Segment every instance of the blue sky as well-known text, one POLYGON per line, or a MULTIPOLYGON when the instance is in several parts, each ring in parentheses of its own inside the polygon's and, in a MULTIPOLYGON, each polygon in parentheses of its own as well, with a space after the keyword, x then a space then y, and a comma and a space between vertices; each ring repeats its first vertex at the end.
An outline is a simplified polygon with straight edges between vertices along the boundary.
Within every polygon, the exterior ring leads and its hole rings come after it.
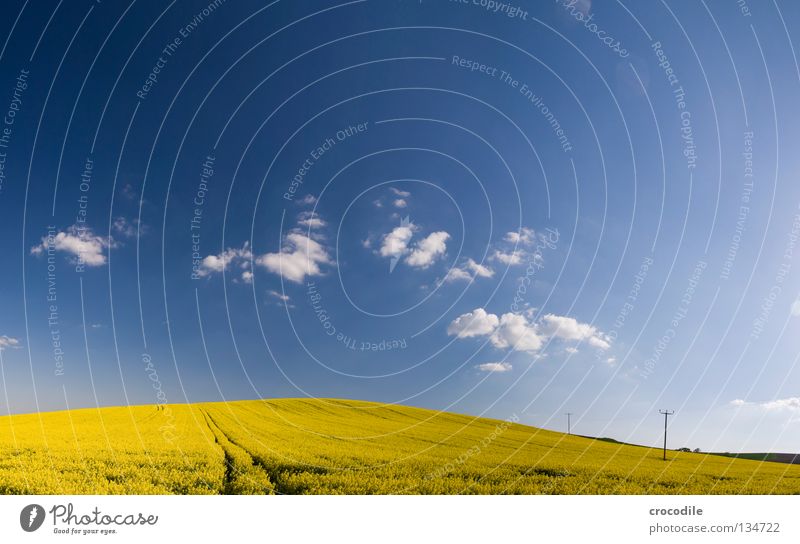
POLYGON ((91 406, 272 397, 345 397, 444 409, 563 430, 568 410, 576 432, 654 445, 661 439, 660 408, 674 409, 670 445, 715 450, 800 451, 800 372, 798 368, 800 195, 795 115, 800 78, 796 55, 798 7, 789 2, 741 7, 734 2, 544 2, 531 5, 448 1, 274 2, 268 5, 202 0, 167 3, 9 3, 1 23, 0 110, 4 115, 0 199, 0 346, 2 350, 2 414, 91 406))

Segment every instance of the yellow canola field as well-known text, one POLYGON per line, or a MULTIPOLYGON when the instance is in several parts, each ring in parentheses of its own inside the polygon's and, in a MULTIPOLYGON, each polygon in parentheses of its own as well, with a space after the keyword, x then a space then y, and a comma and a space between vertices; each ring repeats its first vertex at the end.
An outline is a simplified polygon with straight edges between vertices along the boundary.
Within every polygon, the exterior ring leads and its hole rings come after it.
POLYGON ((513 423, 400 406, 345 400, 317 399, 283 399, 279 400, 91 409, 0 417, 0 494, 247 494, 274 493, 377 494, 418 493, 547 494, 796 494, 800 493, 800 466, 729 458, 704 454, 668 452, 669 462, 661 461, 662 450, 611 443, 528 427, 513 423))

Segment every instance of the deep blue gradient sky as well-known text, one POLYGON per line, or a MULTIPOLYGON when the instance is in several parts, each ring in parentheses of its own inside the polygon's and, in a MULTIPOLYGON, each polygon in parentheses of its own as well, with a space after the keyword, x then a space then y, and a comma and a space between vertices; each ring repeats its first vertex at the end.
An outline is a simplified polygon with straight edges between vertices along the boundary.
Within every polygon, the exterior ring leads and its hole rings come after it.
POLYGON ((661 438, 660 408, 674 409, 671 444, 707 450, 800 451, 800 303, 800 200, 797 110, 800 6, 788 1, 739 5, 735 2, 511 2, 519 11, 493 10, 472 1, 414 1, 126 2, 4 2, 0 28, 0 112, 7 118, 0 190, 0 328, 2 367, 1 414, 91 406, 272 397, 343 397, 413 405, 502 418, 562 430, 569 410, 575 432, 653 445, 661 438))

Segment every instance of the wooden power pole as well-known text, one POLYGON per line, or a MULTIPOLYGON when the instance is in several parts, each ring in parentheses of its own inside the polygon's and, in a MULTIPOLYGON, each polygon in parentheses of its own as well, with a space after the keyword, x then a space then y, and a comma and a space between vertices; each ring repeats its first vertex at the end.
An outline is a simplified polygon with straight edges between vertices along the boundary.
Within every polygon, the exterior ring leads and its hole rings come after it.
POLYGON ((663 456, 663 460, 666 460, 667 432, 667 421, 669 416, 675 414, 674 410, 670 411, 671 410, 660 410, 659 413, 664 415, 665 420, 664 431, 664 437, 663 456))

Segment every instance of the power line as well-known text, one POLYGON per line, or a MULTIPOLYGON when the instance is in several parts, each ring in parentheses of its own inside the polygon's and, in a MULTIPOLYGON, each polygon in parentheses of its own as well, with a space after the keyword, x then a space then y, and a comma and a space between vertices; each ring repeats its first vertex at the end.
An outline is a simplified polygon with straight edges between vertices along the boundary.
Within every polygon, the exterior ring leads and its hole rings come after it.
POLYGON ((665 422, 664 427, 664 437, 663 456, 663 460, 666 460, 666 456, 667 434, 667 421, 669 416, 675 414, 674 410, 659 410, 659 413, 664 415, 665 422))

